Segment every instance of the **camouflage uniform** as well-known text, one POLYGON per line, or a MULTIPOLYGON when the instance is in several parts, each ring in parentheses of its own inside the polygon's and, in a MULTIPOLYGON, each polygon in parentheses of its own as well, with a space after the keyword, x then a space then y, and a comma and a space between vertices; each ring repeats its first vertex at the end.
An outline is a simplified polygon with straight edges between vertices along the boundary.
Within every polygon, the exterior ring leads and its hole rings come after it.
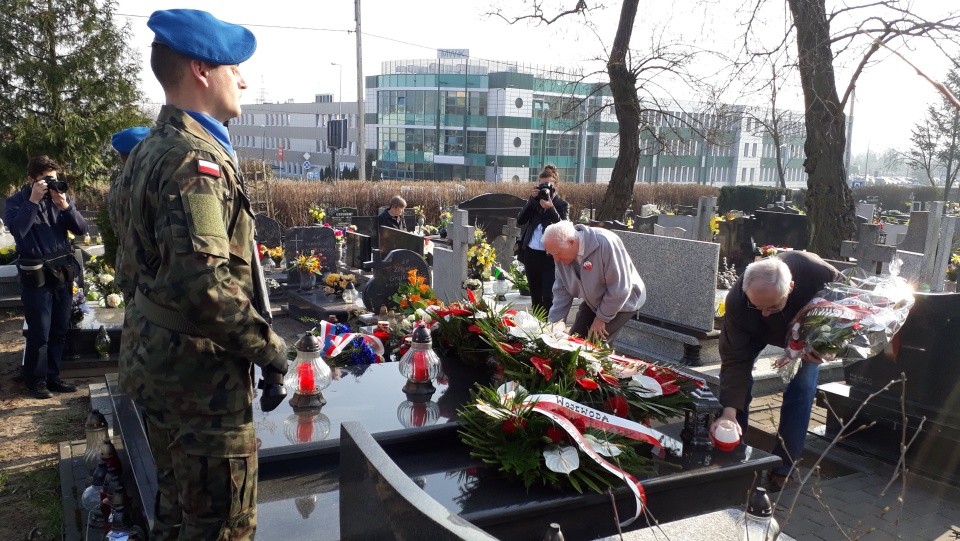
POLYGON ((121 342, 119 383, 143 409, 150 443, 158 471, 159 491, 153 539, 252 539, 256 524, 256 440, 253 426, 251 361, 263 367, 284 353, 284 343, 251 306, 254 220, 236 163, 220 143, 193 118, 169 104, 161 109, 155 129, 130 154, 118 184, 111 189, 109 208, 119 239, 117 281, 128 300, 121 342))

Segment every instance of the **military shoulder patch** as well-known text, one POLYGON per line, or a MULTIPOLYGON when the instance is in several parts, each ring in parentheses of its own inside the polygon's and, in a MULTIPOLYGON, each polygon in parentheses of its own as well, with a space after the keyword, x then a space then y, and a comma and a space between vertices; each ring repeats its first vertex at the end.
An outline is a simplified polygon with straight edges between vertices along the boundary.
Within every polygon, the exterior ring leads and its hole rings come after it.
POLYGON ((199 236, 208 236, 228 239, 226 228, 222 216, 222 203, 216 196, 209 194, 187 194, 186 196, 190 211, 190 220, 195 234, 199 236))
POLYGON ((220 167, 218 164, 209 161, 198 159, 197 161, 198 173, 210 175, 218 178, 221 176, 220 167))

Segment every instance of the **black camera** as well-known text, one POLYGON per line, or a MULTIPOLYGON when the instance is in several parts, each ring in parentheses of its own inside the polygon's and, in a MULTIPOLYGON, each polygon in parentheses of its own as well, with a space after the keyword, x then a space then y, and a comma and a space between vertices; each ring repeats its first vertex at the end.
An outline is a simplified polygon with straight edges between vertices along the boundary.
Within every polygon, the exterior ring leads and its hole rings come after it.
POLYGON ((51 176, 47 176, 42 178, 46 183, 49 190, 52 190, 62 194, 68 192, 68 184, 64 181, 60 180, 55 177, 51 176))
POLYGON ((537 195, 536 199, 541 200, 550 200, 553 194, 556 190, 554 185, 550 182, 545 182, 536 186, 536 189, 539 190, 539 194, 537 195))

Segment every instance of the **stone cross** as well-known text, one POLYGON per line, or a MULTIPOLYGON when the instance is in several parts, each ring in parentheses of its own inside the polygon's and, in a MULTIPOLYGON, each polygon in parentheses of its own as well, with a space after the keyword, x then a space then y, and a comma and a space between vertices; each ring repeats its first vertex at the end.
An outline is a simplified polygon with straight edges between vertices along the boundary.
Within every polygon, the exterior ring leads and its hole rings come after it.
POLYGON ((475 243, 475 227, 468 224, 469 214, 466 210, 455 209, 452 213, 452 230, 448 230, 448 237, 451 239, 453 256, 453 261, 455 268, 459 270, 459 283, 465 281, 468 275, 467 268, 468 259, 467 254, 469 247, 475 243))
POLYGON ((497 251, 497 260, 498 266, 507 271, 514 258, 513 249, 515 243, 522 233, 522 228, 517 227, 515 218, 508 218, 506 223, 502 228, 502 236, 498 237, 497 242, 495 247, 497 251))
POLYGON ((880 226, 875 224, 859 224, 859 242, 853 241, 843 241, 841 248, 841 257, 856 258, 857 266, 865 270, 870 274, 877 274, 888 272, 889 264, 895 259, 897 252, 896 247, 879 244, 880 240, 880 226))
POLYGON ((695 240, 704 241, 708 241, 712 240, 712 234, 710 228, 711 221, 715 215, 715 210, 717 198, 714 196, 700 196, 698 203, 698 208, 696 236, 695 240))
POLYGON ((925 259, 922 274, 922 278, 928 280, 932 292, 942 292, 946 273, 946 269, 952 254, 952 239, 959 225, 960 218, 952 216, 942 216, 941 223, 940 234, 935 256, 931 254, 925 259), (928 269, 927 260, 930 260, 930 265, 928 269))

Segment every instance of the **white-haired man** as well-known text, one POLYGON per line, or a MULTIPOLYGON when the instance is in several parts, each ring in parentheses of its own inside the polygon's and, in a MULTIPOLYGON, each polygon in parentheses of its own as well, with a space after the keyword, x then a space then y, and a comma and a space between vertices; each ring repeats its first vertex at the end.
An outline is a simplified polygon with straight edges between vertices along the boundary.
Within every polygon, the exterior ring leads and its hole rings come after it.
POLYGON ((575 225, 565 220, 548 226, 543 233, 542 240, 545 250, 555 261, 555 280, 553 288, 554 301, 547 318, 552 323, 564 321, 575 298, 583 298, 570 332, 592 339, 601 338, 611 343, 622 327, 644 303, 646 296, 643 282, 620 238, 613 232, 580 224, 575 225))
MULTIPOLYGON (((787 251, 750 264, 728 294, 725 302, 726 312, 719 344, 721 362, 719 400, 724 407, 723 414, 713 427, 723 419, 735 420, 743 434, 747 429, 753 382, 752 370, 759 353, 768 345, 784 347, 790 322, 826 283, 837 279, 839 271, 814 254, 801 251, 787 251)), ((770 478, 771 488, 778 489, 784 485, 803 449, 813 401, 815 395, 820 364, 826 359, 807 353, 797 374, 784 391, 777 443, 772 452, 783 459, 783 464, 772 471, 770 478)))

